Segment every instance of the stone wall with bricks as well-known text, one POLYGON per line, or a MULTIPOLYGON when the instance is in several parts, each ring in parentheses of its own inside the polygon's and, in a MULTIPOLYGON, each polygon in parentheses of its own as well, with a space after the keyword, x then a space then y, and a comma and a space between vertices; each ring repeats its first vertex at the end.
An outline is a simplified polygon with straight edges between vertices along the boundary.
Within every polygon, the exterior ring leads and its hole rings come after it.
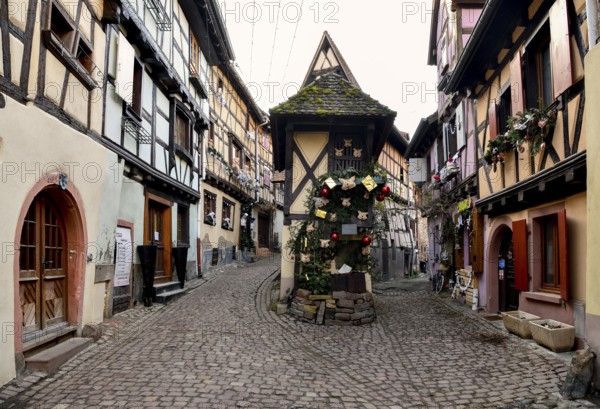
POLYGON ((362 325, 371 323, 375 318, 374 300, 371 293, 354 293, 343 291, 335 291, 330 295, 312 295, 310 291, 299 289, 293 299, 288 313, 300 320, 320 325, 362 325))

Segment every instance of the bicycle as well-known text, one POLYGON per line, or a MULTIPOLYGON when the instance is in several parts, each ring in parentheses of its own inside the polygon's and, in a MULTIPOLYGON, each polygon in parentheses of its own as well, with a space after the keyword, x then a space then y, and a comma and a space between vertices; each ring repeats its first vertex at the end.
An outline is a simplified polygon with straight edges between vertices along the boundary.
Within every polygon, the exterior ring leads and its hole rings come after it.
POLYGON ((444 284, 445 276, 444 272, 443 272, 439 270, 437 272, 432 274, 430 278, 432 290, 439 294, 443 288, 444 284))

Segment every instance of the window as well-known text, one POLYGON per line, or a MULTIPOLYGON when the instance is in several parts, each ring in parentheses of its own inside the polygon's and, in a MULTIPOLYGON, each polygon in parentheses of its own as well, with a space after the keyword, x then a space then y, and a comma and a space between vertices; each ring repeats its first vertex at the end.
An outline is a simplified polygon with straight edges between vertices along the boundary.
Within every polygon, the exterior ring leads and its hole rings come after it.
POLYGON ((199 73, 200 65, 199 60, 200 62, 200 51, 198 43, 194 35, 190 32, 190 70, 192 75, 198 75, 199 73))
POLYGON ((544 24, 535 37, 527 47, 526 52, 526 85, 525 90, 526 94, 527 108, 536 108, 540 106, 540 102, 547 106, 551 104, 554 100, 553 92, 551 59, 550 46, 550 28, 549 23, 544 24))
POLYGON ((209 136, 208 143, 210 147, 214 146, 215 132, 215 126, 214 122, 211 122, 209 128, 209 136))
POLYGON ((500 97, 500 101, 498 107, 498 116, 497 114, 498 122, 498 134, 504 134, 507 130, 507 122, 511 114, 511 89, 509 86, 502 94, 500 97))
POLYGON ((142 115, 142 87, 143 69, 141 63, 136 59, 134 59, 134 65, 133 82, 131 104, 131 108, 134 113, 138 115, 140 119, 142 115))
POLYGON ((222 209, 222 217, 221 228, 228 230, 233 230, 234 222, 235 208, 235 204, 223 198, 222 209))
POLYGON ((184 205, 178 204, 177 213, 177 246, 189 246, 189 207, 184 205))
POLYGON ((175 131, 174 140, 175 144, 187 152, 191 152, 191 142, 190 121, 187 115, 184 114, 180 109, 176 109, 175 124, 175 131))
POLYGON ((240 144, 236 140, 232 133, 230 136, 230 162, 235 172, 239 172, 241 169, 243 164, 242 161, 242 149, 240 144))
POLYGON ((204 223, 215 226, 216 224, 216 195, 208 191, 204 191, 204 223))
POLYGON ((88 90, 96 88, 97 84, 90 75, 94 71, 96 66, 93 62, 93 48, 90 42, 77 29, 73 21, 57 2, 51 1, 48 6, 49 10, 46 22, 42 32, 43 37, 46 48, 69 69, 70 72, 77 77, 88 90))
POLYGON ((558 224, 556 214, 539 219, 541 230, 542 268, 542 284, 545 289, 555 290, 560 288, 560 279, 558 257, 558 251, 557 247, 558 241, 558 224))

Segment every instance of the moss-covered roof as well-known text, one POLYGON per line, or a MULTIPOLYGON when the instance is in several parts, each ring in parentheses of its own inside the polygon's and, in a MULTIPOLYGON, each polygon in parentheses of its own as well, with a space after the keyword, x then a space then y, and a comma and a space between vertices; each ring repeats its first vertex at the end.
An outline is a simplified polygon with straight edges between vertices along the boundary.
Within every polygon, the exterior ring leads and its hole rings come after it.
POLYGON ((320 77, 284 102, 270 110, 270 114, 281 115, 305 115, 328 116, 395 116, 395 112, 380 103, 335 73, 330 73, 320 77))

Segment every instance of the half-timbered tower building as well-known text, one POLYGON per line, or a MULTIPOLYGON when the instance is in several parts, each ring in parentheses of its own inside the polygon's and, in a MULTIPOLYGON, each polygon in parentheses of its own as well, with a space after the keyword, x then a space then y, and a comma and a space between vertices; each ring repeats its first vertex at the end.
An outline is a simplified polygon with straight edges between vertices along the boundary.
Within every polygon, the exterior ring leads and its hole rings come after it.
MULTIPOLYGON (((408 181, 408 165, 404 158, 405 151, 408 145, 408 134, 399 130, 393 126, 380 154, 376 161, 387 171, 389 185, 393 193, 392 200, 383 202, 387 209, 388 227, 385 240, 381 241, 381 246, 375 250, 381 271, 382 279, 386 280, 392 278, 410 274, 415 266, 417 245, 416 223, 417 215, 414 205, 413 191, 408 181)), ((301 86, 306 87, 316 79, 327 73, 335 73, 360 90, 359 84, 342 54, 329 33, 325 30, 301 86)))
POLYGON ((583 65, 588 41, 582 34, 586 29, 584 1, 561 0, 535 1, 518 1, 503 0, 486 3, 468 42, 443 87, 448 95, 459 91, 475 101, 473 117, 476 129, 479 199, 474 203, 478 213, 484 215, 484 230, 483 279, 486 290, 480 304, 492 312, 516 308, 539 316, 575 325, 578 340, 584 337, 586 238, 586 154, 584 77, 583 65))

